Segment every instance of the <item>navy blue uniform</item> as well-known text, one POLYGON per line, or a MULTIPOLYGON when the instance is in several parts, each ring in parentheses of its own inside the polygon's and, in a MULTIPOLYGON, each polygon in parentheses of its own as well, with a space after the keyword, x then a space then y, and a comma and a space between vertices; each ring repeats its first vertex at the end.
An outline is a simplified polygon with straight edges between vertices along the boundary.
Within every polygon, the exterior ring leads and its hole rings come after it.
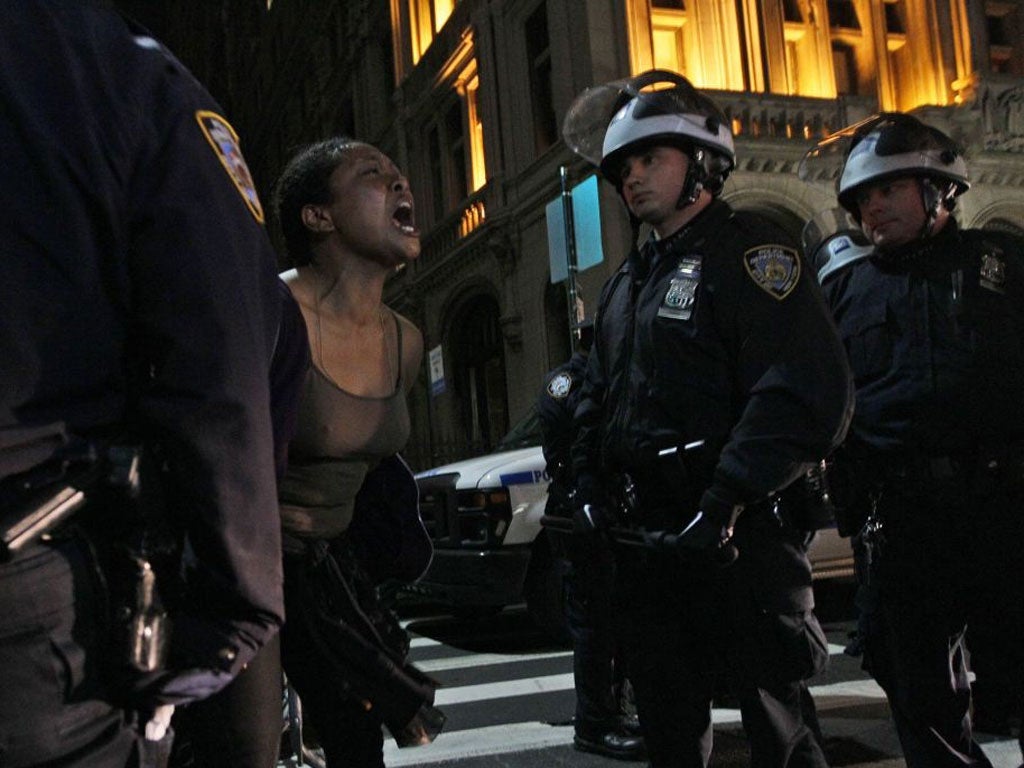
POLYGON ((909 765, 947 766, 987 762, 969 733, 970 696, 964 638, 977 676, 978 714, 992 721, 1019 714, 1024 686, 1024 574, 1019 553, 1024 543, 1024 282, 1024 242, 1004 234, 959 229, 952 218, 938 235, 855 263, 826 282, 825 288, 856 379, 856 411, 842 456, 859 489, 851 503, 862 521, 872 510, 879 532, 862 535, 873 554, 864 620, 865 666, 886 690, 909 765))
MULTIPOLYGON (((565 578, 565 609, 574 650, 574 681, 576 696, 575 729, 582 739, 598 742, 603 734, 616 731, 620 726, 622 715, 616 691, 623 678, 623 659, 618 658, 612 612, 614 565, 610 549, 601 538, 574 534, 566 547, 559 546, 565 537, 557 534, 548 534, 559 537, 551 542, 560 551, 567 550, 569 565, 565 578)), ((572 513, 569 495, 572 490, 571 449, 576 430, 573 416, 578 405, 587 368, 587 353, 575 352, 568 362, 549 372, 537 404, 543 435, 543 447, 547 472, 550 478, 546 514, 568 518, 572 513)))
POLYGON ((567 362, 551 371, 546 378, 544 389, 536 403, 543 434, 543 450, 547 472, 551 480, 548 490, 548 501, 547 514, 570 515, 568 495, 571 490, 571 449, 575 434, 573 416, 578 405, 587 366, 587 355, 577 351, 567 362))
POLYGON ((572 454, 579 480, 625 473, 635 482, 635 521, 652 528, 680 529, 700 509, 717 518, 744 506, 734 532, 740 558, 729 568, 684 562, 674 556, 623 550, 618 557, 619 606, 641 721, 653 765, 704 765, 711 750, 710 704, 717 678, 725 674, 740 699, 755 765, 823 765, 813 706, 803 680, 816 672, 827 657, 814 615, 806 533, 774 516, 768 500, 832 450, 844 436, 851 405, 850 375, 842 348, 819 292, 786 235, 764 219, 715 201, 678 233, 635 251, 604 288, 597 316, 595 343, 577 416, 581 430, 572 454), (659 451, 703 440, 706 446, 684 472, 657 459, 659 451))
MULTIPOLYGON (((190 587, 204 598, 177 615, 171 649, 171 668, 235 674, 276 631, 282 620, 280 544, 269 405, 269 362, 278 320, 274 255, 262 227, 263 214, 233 132, 213 100, 172 56, 102 2, 25 0, 4 3, 0 39, 0 252, 4 270, 0 288, 0 430, 62 421, 73 434, 99 439, 126 434, 160 448, 165 461, 161 481, 170 521, 186 534, 191 553, 190 587)), ((62 765, 124 766, 131 736, 97 674, 96 663, 108 653, 97 628, 102 614, 82 575, 89 572, 76 542, 34 546, 0 568, 0 760, 8 768, 64 758, 62 765), (66 669, 67 679, 54 679, 52 669, 66 669)), ((188 700, 208 682, 180 680, 161 691, 169 700, 188 700)), ((1 475, 26 467, 27 458, 5 454, 1 475)))

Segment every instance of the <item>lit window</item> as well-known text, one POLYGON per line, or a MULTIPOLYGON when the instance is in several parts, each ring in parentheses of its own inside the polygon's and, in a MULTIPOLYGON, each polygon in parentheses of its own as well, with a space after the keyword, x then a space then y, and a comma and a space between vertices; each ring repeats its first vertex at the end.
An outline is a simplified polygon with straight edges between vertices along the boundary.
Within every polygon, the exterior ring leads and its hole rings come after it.
POLYGON ((654 66, 683 73, 696 87, 739 91, 750 90, 833 98, 835 92, 831 69, 831 55, 827 31, 817 20, 825 17, 825 0, 781 0, 775 3, 746 0, 724 3, 718 0, 630 0, 630 41, 634 73, 654 66))
MULTIPOLYGON (((480 85, 476 59, 473 55, 472 35, 466 33, 458 49, 438 75, 445 92, 439 93, 433 118, 426 125, 424 137, 428 153, 427 161, 431 184, 432 218, 437 222, 462 206, 470 195, 485 185, 487 176, 484 152, 484 128, 479 112, 478 95, 480 85)), ((482 221, 483 211, 473 215, 482 221)))
POLYGON ((430 45, 434 37, 442 28, 450 16, 458 0, 408 0, 412 50, 412 59, 413 65, 423 56, 430 45))

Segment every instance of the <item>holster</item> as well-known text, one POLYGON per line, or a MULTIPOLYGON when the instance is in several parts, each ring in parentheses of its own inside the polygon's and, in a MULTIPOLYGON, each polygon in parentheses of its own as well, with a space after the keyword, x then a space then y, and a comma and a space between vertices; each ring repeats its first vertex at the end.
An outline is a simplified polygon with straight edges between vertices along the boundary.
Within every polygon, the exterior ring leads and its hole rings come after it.
POLYGON ((3 505, 0 556, 11 556, 32 543, 52 536, 76 536, 88 543, 107 608, 102 625, 112 652, 105 657, 108 675, 115 690, 127 697, 140 677, 149 677, 164 668, 171 625, 160 595, 158 569, 166 575, 176 571, 174 564, 162 563, 168 552, 174 551, 170 559, 177 563, 177 548, 169 548, 165 539, 156 535, 157 511, 143 509, 140 493, 141 449, 137 446, 115 446, 71 438, 41 464, 3 480, 3 505))
POLYGON ((815 465, 779 494, 779 510, 785 522, 797 530, 810 532, 832 527, 837 524, 837 510, 831 494, 828 462, 823 460, 815 465))

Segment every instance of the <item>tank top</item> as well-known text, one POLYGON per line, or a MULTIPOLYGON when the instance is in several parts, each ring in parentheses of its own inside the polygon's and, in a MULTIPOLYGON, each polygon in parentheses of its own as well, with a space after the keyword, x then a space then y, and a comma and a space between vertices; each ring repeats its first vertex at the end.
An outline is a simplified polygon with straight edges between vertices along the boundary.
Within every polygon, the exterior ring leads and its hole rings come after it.
POLYGON ((403 385, 401 321, 391 312, 396 324, 399 368, 394 392, 384 397, 355 396, 337 385, 313 362, 306 380, 299 411, 297 431, 289 450, 289 466, 280 484, 279 495, 283 531, 301 538, 333 538, 346 530, 352 519, 356 495, 366 475, 382 458, 395 454, 404 447, 410 435, 410 419, 403 385))

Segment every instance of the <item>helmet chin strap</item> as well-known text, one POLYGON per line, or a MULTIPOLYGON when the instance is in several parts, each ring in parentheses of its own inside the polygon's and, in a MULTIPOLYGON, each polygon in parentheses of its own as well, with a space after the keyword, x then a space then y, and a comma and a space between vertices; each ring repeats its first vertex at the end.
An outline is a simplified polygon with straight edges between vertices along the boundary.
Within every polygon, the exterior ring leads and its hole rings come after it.
POLYGON ((704 187, 704 161, 705 157, 704 150, 699 147, 695 147, 690 155, 686 174, 680 196, 676 204, 676 209, 682 209, 697 202, 704 187))
POLYGON ((920 239, 931 237, 945 195, 936 185, 933 180, 924 176, 920 181, 920 185, 922 201, 926 215, 926 220, 919 234, 920 239))

